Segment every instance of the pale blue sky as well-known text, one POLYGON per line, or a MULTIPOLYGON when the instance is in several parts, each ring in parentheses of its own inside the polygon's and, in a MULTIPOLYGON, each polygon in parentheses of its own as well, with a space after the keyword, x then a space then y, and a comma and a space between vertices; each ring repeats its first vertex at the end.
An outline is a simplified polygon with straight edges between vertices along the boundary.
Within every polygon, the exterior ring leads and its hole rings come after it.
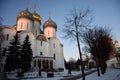
POLYGON ((57 35, 61 42, 63 43, 64 47, 64 55, 67 60, 70 58, 68 57, 78 58, 79 56, 76 42, 70 42, 69 40, 65 40, 62 38, 60 37, 62 36, 60 30, 63 26, 64 27, 65 22, 65 18, 69 12, 73 7, 76 7, 81 9, 85 9, 89 7, 92 9, 92 15, 94 20, 92 24, 97 25, 105 26, 109 26, 112 30, 113 39, 116 40, 118 40, 120 42, 120 10, 120 1, 118 0, 0 0, 0 15, 3 19, 3 25, 12 25, 16 24, 16 17, 17 13, 21 11, 22 10, 26 9, 26 5, 28 1, 30 2, 29 5, 29 11, 33 12, 34 10, 34 5, 36 2, 37 8, 37 12, 42 18, 42 24, 47 20, 49 16, 49 11, 51 14, 51 18, 56 22, 58 26, 57 35))

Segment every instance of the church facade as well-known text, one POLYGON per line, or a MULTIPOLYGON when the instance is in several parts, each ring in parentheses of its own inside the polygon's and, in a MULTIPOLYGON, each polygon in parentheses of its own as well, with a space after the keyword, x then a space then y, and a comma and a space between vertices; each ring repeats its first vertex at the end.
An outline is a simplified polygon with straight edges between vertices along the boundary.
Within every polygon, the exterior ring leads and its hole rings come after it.
MULTIPOLYGON (((27 35, 29 36, 29 40, 31 43, 31 47, 33 54, 33 59, 31 63, 31 71, 38 71, 39 69, 44 70, 54 69, 57 70, 61 69, 64 70, 64 60, 63 49, 63 45, 56 36, 57 28, 57 24, 49 17, 47 21, 44 22, 43 27, 43 31, 39 28, 41 28, 42 20, 41 16, 35 11, 32 13, 27 9, 19 12, 18 13, 16 19, 16 25, 12 26, 3 26, 2 31, 4 38, 4 39, 1 45, 2 49, 7 49, 10 44, 10 42, 14 37, 15 34, 18 33, 20 38, 20 42, 22 43, 27 35)), ((4 61, 6 60, 3 60, 3 65, 1 67, 3 66, 5 62, 4 61)))

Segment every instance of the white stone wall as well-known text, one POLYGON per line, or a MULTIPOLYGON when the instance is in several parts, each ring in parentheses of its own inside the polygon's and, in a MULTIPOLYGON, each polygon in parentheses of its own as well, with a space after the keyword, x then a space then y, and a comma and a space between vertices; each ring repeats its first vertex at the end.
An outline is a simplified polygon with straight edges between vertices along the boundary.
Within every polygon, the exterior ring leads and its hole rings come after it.
POLYGON ((45 41, 36 40, 35 45, 35 56, 50 56, 46 53, 48 53, 48 45, 46 44, 49 44, 45 41), (42 52, 42 55, 40 55, 40 52, 42 52))
POLYGON ((60 66, 65 69, 64 58, 65 60, 63 52, 63 46, 64 45, 60 44, 61 46, 60 50, 61 56, 61 65, 60 66))
POLYGON ((38 36, 40 33, 40 25, 41 25, 39 21, 35 20, 34 23, 33 29, 31 30, 33 30, 33 34, 36 36, 38 36))
POLYGON ((55 55, 54 66, 52 66, 56 69, 60 68, 64 68, 64 62, 63 49, 62 49, 60 41, 56 38, 53 38, 51 41, 51 54, 54 58, 54 53, 55 55))
POLYGON ((16 34, 16 30, 13 29, 9 27, 4 27, 2 31, 4 38, 2 45, 2 48, 8 48, 8 45, 10 45, 10 41, 13 39, 15 34, 16 34), (8 34, 8 38, 7 40, 7 36, 8 34))

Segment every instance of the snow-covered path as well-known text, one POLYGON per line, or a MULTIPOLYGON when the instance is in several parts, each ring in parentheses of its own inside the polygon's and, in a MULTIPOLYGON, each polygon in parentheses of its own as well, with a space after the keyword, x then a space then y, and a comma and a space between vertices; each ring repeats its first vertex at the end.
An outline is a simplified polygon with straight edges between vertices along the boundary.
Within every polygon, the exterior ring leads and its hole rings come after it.
POLYGON ((114 80, 120 80, 120 73, 113 79, 114 80))
MULTIPOLYGON (((86 80, 120 80, 120 69, 107 68, 107 70, 105 74, 100 76, 100 77, 97 76, 97 72, 95 72, 86 76, 86 80)), ((56 77, 50 78, 45 77, 47 78, 39 78, 25 79, 21 79, 24 80, 62 80, 60 79, 64 80, 65 79, 64 75, 65 76, 69 75, 67 73, 67 71, 64 72, 60 72, 59 75, 54 76, 56 77)), ((82 72, 80 71, 81 72, 75 71, 73 71, 72 74, 72 76, 76 76, 82 72)), ((82 80, 82 78, 78 79, 76 80, 82 80)), ((58 74, 58 73, 57 72, 57 74, 58 74)), ((69 77, 69 79, 70 79, 70 78, 69 77)))
MULTIPOLYGON (((86 80, 120 80, 120 69, 114 69, 108 68, 106 73, 105 74, 100 76, 100 77, 97 76, 97 72, 91 74, 87 76, 86 75, 86 80)), ((82 80, 82 78, 78 79, 76 80, 82 80)))
MULTIPOLYGON (((66 80, 73 79, 71 78, 77 76, 78 79, 80 75, 81 77, 80 73, 81 75, 81 71, 72 71, 72 74, 70 75, 68 75, 68 71, 67 70, 63 72, 58 72, 54 73, 54 77, 49 78, 47 77, 34 78, 28 79, 20 79, 23 80, 64 80, 68 79, 66 80)), ((93 70, 84 71, 87 73, 97 70, 95 69, 91 69, 93 70)))

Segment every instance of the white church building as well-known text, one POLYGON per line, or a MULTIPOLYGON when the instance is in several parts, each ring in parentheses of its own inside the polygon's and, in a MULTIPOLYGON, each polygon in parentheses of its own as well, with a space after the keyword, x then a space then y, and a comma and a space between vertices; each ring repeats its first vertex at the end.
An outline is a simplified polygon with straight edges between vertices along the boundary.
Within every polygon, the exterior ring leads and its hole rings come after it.
POLYGON ((39 69, 44 70, 52 69, 59 70, 61 69, 64 70, 64 58, 63 49, 63 45, 59 40, 56 35, 57 29, 57 24, 52 20, 50 16, 49 16, 48 20, 43 23, 43 26, 41 26, 42 22, 42 19, 40 15, 35 11, 32 13, 27 9, 19 12, 18 13, 16 19, 16 25, 12 26, 3 26, 2 28, 2 32, 4 36, 4 39, 1 46, 2 46, 2 49, 7 49, 10 44, 10 41, 13 39, 15 34, 18 33, 20 38, 20 42, 22 43, 25 39, 26 35, 30 36, 29 37, 30 43, 31 41, 31 46, 33 54, 33 59, 31 63, 31 71, 38 71, 39 69), (43 31, 42 32, 41 27, 43 27, 43 31))

